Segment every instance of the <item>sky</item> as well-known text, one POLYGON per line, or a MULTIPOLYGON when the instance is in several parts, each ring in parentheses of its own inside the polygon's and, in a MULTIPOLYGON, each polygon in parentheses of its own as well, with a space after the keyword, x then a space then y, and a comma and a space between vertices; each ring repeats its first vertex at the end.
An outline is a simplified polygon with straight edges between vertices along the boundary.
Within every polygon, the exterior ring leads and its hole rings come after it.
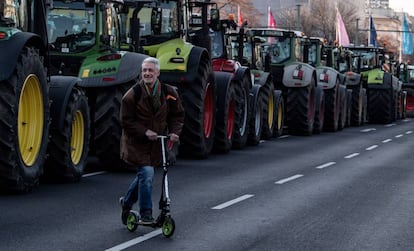
POLYGON ((412 0, 389 0, 389 7, 395 10, 396 11, 401 12, 399 11, 407 12, 409 15, 414 16, 414 4, 410 2, 412 2, 412 0))

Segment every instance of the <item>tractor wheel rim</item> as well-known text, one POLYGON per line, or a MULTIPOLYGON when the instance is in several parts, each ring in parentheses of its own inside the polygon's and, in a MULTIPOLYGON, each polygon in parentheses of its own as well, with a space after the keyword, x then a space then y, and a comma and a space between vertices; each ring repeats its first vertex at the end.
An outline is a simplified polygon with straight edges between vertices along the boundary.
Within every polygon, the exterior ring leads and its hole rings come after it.
POLYGON ((230 102, 228 110, 227 123, 227 135, 228 139, 231 139, 233 134, 234 124, 234 122, 235 102, 233 98, 230 102))
POLYGON ((206 95, 204 101, 204 134, 206 138, 209 138, 213 129, 214 108, 214 100, 213 91, 210 85, 208 83, 207 88, 206 95))
POLYGON ((44 125, 44 118, 43 95, 41 89, 41 84, 37 76, 31 73, 24 81, 19 100, 19 108, 17 121, 18 123, 18 139, 21 157, 25 165, 29 167, 34 164, 38 157, 42 142, 44 125))
POLYGON ((79 163, 81 159, 83 151, 84 143, 84 133, 85 123, 82 114, 80 110, 76 111, 72 125, 71 147, 71 157, 72 161, 75 165, 79 163))
POLYGON ((274 119, 274 96, 272 95, 269 96, 268 105, 268 127, 271 128, 273 127, 274 119))

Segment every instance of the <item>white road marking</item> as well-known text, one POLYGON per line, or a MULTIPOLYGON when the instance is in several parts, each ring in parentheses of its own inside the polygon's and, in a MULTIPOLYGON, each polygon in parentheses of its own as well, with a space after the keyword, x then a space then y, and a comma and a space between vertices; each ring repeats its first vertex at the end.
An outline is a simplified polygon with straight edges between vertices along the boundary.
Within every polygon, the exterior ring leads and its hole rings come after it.
POLYGON ((375 128, 367 128, 360 131, 363 132, 367 132, 374 131, 377 129, 375 128))
POLYGON ((162 230, 161 229, 157 229, 157 230, 150 232, 144 235, 130 240, 126 242, 120 244, 111 248, 104 250, 107 251, 118 251, 123 250, 137 244, 154 237, 161 234, 162 232, 162 230))
POLYGON ((242 201, 250 198, 254 196, 255 195, 250 194, 246 194, 246 195, 241 196, 237 198, 221 204, 214 207, 211 209, 215 209, 217 210, 225 208, 242 201))
POLYGON ((357 156, 361 153, 353 153, 351 154, 344 157, 344 158, 349 159, 357 156))
POLYGON ((409 119, 405 119, 401 121, 406 122, 410 121, 410 119, 409 119))
POLYGON ((395 138, 398 138, 403 137, 403 134, 398 134, 400 135, 396 135, 395 138))
POLYGON ((397 125, 394 123, 389 124, 383 125, 386 127, 391 127, 397 125))
POLYGON ((107 171, 98 171, 100 172, 95 172, 82 175, 82 177, 87 177, 94 176, 107 173, 107 171))
POLYGON ((368 151, 372 150, 378 147, 378 145, 373 145, 367 148, 365 149, 368 151))
POLYGON ((314 168, 318 169, 322 169, 326 167, 328 167, 332 165, 336 164, 336 162, 329 162, 324 164, 323 164, 316 167, 314 168))
POLYGON ((283 135, 277 138, 280 138, 278 139, 288 138, 290 136, 288 135, 283 135))
POLYGON ((407 131, 406 134, 412 134, 414 132, 412 131, 407 131))
POLYGON ((294 175, 290 177, 280 180, 275 182, 275 184, 279 184, 280 185, 288 182, 299 178, 305 176, 301 174, 296 174, 298 175, 294 175))
POLYGON ((383 140, 382 143, 387 143, 392 141, 392 139, 385 139, 387 140, 383 140))

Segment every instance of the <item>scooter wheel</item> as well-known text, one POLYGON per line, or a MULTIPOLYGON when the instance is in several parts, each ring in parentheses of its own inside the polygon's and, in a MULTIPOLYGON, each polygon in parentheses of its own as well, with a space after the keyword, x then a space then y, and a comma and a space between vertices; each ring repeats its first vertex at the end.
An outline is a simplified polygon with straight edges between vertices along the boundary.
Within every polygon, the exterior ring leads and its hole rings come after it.
POLYGON ((166 217, 162 225, 162 234, 166 237, 168 238, 172 236, 175 230, 175 221, 169 216, 167 217, 166 217))
POLYGON ((126 224, 128 231, 133 232, 137 229, 138 225, 139 216, 136 212, 132 211, 131 211, 128 216, 127 218, 127 222, 126 224))

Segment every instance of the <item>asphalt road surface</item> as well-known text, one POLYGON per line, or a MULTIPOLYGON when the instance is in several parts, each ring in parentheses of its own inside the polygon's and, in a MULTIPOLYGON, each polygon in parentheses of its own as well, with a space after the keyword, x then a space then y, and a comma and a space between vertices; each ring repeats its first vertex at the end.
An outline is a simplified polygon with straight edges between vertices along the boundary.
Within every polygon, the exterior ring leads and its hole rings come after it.
MULTIPOLYGON (((162 236, 160 229, 139 226, 132 234, 121 223, 118 199, 124 193, 135 174, 131 172, 110 172, 100 171, 86 174, 80 182, 71 184, 42 184, 29 195, 0 195, 0 250, 40 250, 170 250, 261 250, 414 250, 414 118, 387 125, 369 125, 347 128, 337 133, 325 133, 309 137, 286 136, 224 155, 213 155, 205 160, 179 160, 176 166, 170 168, 169 177, 172 213, 177 226, 174 235, 168 239, 162 236)), ((154 187, 154 218, 158 212, 157 208, 161 185, 161 170, 157 168, 154 187)))

